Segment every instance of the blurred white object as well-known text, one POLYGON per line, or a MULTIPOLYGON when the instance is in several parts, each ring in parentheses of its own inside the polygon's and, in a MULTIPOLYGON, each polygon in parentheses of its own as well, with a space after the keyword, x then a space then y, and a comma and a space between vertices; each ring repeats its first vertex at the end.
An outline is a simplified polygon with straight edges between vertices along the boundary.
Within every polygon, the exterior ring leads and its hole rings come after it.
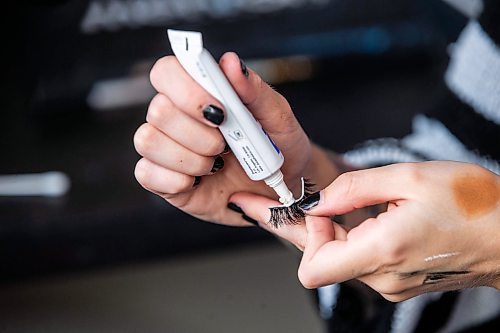
POLYGON ((119 108, 123 108, 138 105, 145 104, 150 101, 155 94, 155 91, 150 83, 148 74, 138 76, 104 80, 95 83, 92 88, 87 98, 87 102, 91 108, 101 111, 111 110, 119 108))
POLYGON ((470 18, 474 18, 478 17, 480 13, 481 13, 483 8, 483 4, 482 0, 443 0, 470 18))
POLYGON ((70 187, 70 180, 68 176, 62 172, 52 171, 54 172, 49 172, 34 174, 24 174, 4 175, 0 175, 0 196, 37 196, 56 197, 61 196, 67 193, 70 187))

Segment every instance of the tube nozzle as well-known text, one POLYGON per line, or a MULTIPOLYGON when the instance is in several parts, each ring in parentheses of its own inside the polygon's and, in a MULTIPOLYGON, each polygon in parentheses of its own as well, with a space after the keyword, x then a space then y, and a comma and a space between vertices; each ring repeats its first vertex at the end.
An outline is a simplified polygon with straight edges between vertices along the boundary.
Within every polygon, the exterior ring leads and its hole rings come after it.
POLYGON ((285 183, 283 177, 283 175, 279 169, 269 177, 264 180, 266 184, 272 188, 279 196, 279 200, 284 206, 288 207, 292 205, 295 201, 293 194, 289 189, 285 183))

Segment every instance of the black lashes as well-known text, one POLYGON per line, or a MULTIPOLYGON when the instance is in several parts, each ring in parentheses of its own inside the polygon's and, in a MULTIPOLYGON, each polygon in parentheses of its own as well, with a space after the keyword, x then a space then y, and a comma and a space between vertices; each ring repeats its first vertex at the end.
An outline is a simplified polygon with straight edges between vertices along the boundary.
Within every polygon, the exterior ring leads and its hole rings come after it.
POLYGON ((316 185, 309 180, 308 179, 304 179, 304 192, 301 198, 299 199, 303 200, 304 198, 309 196, 315 193, 314 189, 316 185))
POLYGON ((275 228, 285 225, 293 225, 298 224, 304 219, 305 215, 304 211, 300 208, 298 204, 303 200, 309 196, 314 193, 315 184, 305 179, 303 181, 303 192, 301 197, 294 203, 288 207, 282 206, 274 207, 270 207, 271 215, 269 223, 275 228))
POLYGON ((288 207, 274 207, 270 208, 271 214, 270 223, 274 228, 278 228, 283 225, 291 225, 298 224, 305 216, 304 212, 299 208, 297 202, 288 207))

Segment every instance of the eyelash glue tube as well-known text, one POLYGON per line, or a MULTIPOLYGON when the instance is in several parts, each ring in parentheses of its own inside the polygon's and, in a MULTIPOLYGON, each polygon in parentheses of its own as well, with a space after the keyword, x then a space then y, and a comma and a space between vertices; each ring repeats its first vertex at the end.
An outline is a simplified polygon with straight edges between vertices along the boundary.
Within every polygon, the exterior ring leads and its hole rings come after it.
POLYGON ((242 102, 221 70, 218 64, 207 50, 203 48, 202 34, 198 32, 173 30, 169 29, 167 33, 173 51, 179 62, 192 78, 214 97, 221 102, 225 110, 225 117, 223 123, 219 125, 219 129, 229 145, 232 151, 250 179, 257 181, 263 180, 278 194, 280 203, 287 207, 291 206, 295 201, 292 193, 284 182, 284 178, 280 169, 284 162, 284 158, 281 152, 242 102))

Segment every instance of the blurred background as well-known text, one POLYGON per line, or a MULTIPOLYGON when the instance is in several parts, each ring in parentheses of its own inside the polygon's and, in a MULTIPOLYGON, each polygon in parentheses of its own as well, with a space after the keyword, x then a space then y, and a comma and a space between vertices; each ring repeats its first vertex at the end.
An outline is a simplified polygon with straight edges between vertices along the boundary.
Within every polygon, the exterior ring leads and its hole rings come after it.
POLYGON ((137 127, 144 121, 148 102, 154 94, 147 75, 155 59, 171 53, 166 36, 166 27, 203 31, 205 45, 217 59, 224 51, 235 51, 289 100, 299 120, 313 141, 340 153, 369 138, 404 135, 409 129, 412 115, 437 106, 442 95, 438 85, 447 60, 447 46, 454 40, 467 20, 456 8, 475 13, 475 1, 455 1, 455 8, 438 0, 192 0, 116 0, 62 1, 22 1, 10 4, 3 10, 3 105, 0 112, 0 268, 0 332, 172 331, 177 332, 321 332, 322 326, 312 294, 301 288, 295 276, 299 254, 257 228, 238 229, 198 222, 141 188, 132 175, 138 157, 131 141, 137 127), (37 174, 27 178, 14 175, 37 174))

